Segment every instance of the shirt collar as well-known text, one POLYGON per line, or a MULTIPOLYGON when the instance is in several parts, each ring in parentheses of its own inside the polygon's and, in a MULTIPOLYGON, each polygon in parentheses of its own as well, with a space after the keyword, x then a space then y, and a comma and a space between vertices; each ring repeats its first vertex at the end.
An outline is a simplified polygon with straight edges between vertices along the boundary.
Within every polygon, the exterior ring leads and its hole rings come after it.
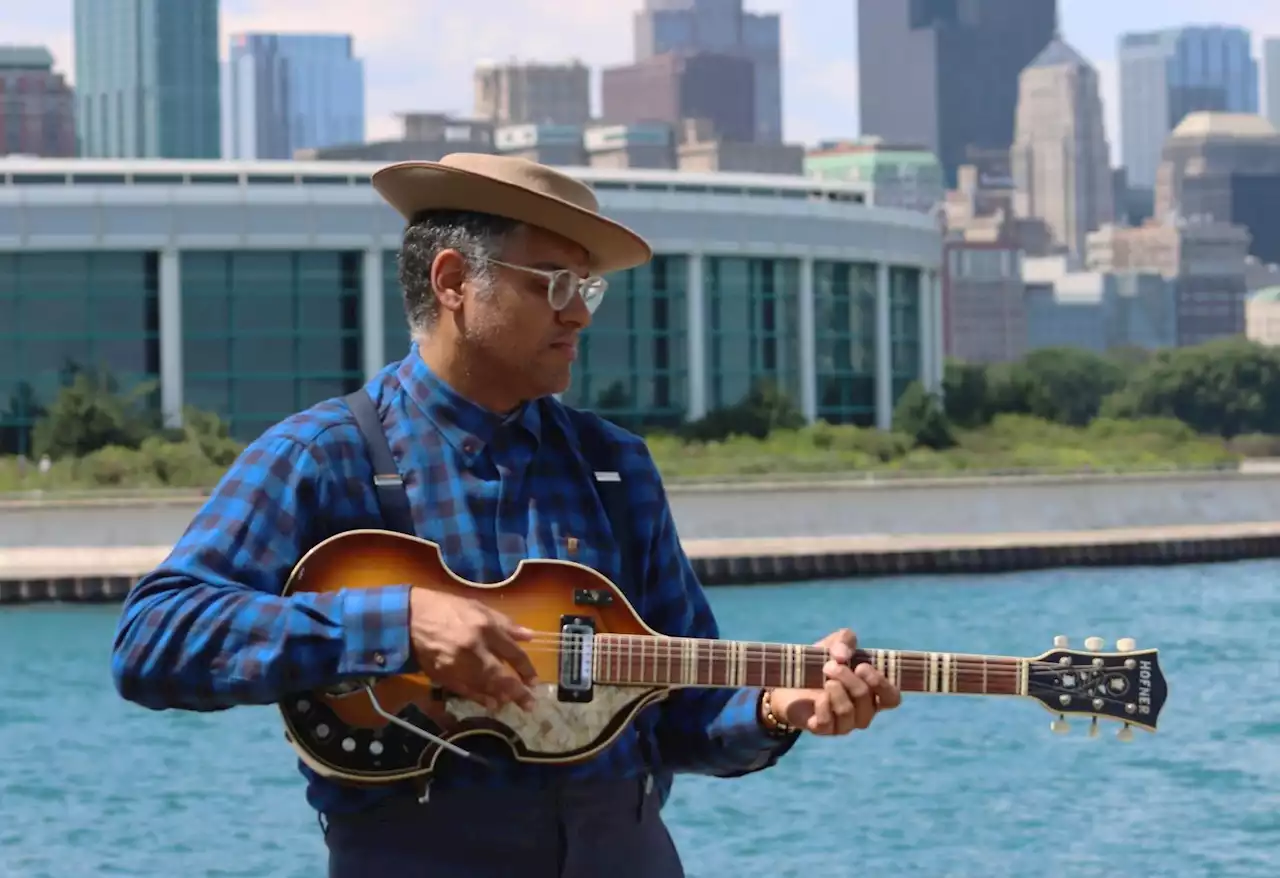
POLYGON ((491 444, 507 445, 514 429, 522 429, 536 441, 540 439, 541 419, 539 406, 532 402, 526 402, 510 414, 504 416, 490 411, 464 397, 431 370, 423 360, 416 341, 398 369, 398 379, 419 408, 463 458, 471 462, 491 444))

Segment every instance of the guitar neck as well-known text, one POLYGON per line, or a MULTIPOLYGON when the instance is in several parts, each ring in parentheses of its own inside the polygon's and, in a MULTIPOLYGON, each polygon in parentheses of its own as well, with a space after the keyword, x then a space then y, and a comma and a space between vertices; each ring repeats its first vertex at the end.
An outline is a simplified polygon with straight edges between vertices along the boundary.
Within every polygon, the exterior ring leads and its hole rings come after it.
MULTIPOLYGON (((596 635, 593 647, 594 679, 599 683, 625 686, 807 688, 821 688, 825 678, 822 670, 830 655, 824 648, 789 644, 612 634, 596 635)), ((917 693, 996 695, 1027 695, 1030 659, 984 655, 860 648, 855 654, 854 663, 871 663, 902 691, 917 693)))

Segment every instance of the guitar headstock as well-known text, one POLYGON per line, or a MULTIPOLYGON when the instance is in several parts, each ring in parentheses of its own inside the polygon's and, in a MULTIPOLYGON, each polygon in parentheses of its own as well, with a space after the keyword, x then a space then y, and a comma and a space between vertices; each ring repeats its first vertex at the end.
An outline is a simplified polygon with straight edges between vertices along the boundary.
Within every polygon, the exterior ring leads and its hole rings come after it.
POLYGON ((1104 641, 1099 637, 1086 637, 1083 650, 1070 649, 1066 636, 1058 635, 1055 639, 1055 647, 1033 660, 1027 683, 1027 694, 1059 717, 1050 725, 1054 732, 1063 733, 1069 731, 1068 716, 1091 717, 1090 736, 1096 735, 1098 718, 1114 720, 1124 723, 1117 736, 1122 741, 1132 740, 1132 725, 1154 732, 1168 693, 1166 681, 1159 667, 1157 649, 1137 651, 1133 638, 1121 638, 1116 642, 1115 651, 1103 651, 1104 641))

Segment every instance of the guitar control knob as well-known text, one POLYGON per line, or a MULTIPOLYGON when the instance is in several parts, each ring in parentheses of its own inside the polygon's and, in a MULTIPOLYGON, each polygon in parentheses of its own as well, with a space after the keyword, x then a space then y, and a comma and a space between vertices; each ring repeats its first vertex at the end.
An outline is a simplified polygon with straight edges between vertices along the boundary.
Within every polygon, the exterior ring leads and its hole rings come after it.
POLYGON ((1058 648, 1067 648, 1069 645, 1069 638, 1065 635, 1056 635, 1054 638, 1054 646, 1058 648))
POLYGON ((1104 642, 1102 638, 1097 636, 1093 636, 1086 638, 1084 642, 1086 649, 1093 652, 1099 652, 1103 648, 1104 642))
POLYGON ((342 739, 341 745, 343 750, 348 753, 353 752, 356 748, 356 743, 354 739, 350 737, 342 739))
POLYGON ((1117 640, 1116 645, 1117 651, 1122 652, 1132 652, 1136 647, 1136 641, 1132 638, 1121 638, 1117 640))
POLYGON ((1133 732, 1131 728, 1127 723, 1117 732, 1117 739, 1122 742, 1132 742, 1133 738, 1133 732))
POLYGON ((378 740, 370 741, 369 747, 369 751, 372 755, 377 756, 382 755, 384 748, 382 742, 378 740))
POLYGON ((1070 730, 1070 726, 1066 719, 1062 717, 1051 722, 1051 731, 1056 734, 1067 734, 1070 730))

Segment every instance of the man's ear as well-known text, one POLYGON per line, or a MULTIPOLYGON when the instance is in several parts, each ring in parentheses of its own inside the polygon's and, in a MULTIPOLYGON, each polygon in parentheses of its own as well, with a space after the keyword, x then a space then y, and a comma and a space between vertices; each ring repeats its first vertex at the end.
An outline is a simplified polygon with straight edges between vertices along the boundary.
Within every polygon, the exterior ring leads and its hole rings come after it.
POLYGON ((442 309, 456 312, 461 308, 463 301, 463 284, 467 277, 467 262, 458 250, 446 249, 437 254, 433 260, 430 272, 431 289, 442 309))

